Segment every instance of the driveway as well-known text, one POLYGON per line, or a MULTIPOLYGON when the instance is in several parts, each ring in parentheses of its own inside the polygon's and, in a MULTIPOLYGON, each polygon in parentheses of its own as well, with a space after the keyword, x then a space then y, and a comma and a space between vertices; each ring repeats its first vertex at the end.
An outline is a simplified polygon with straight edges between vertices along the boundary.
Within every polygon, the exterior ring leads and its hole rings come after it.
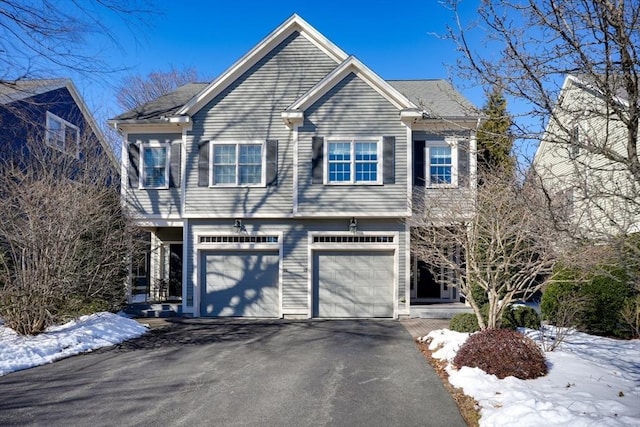
POLYGON ((184 426, 465 426, 456 406, 439 379, 417 349, 410 335, 398 321, 357 320, 309 321, 214 319, 184 319, 152 331, 144 336, 121 345, 0 377, 0 425, 95 426, 184 426))

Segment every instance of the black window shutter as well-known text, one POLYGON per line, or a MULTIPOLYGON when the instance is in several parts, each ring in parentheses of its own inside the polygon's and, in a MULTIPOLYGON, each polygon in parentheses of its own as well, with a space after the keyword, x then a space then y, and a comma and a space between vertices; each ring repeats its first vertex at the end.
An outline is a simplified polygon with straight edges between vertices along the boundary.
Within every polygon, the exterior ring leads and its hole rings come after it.
POLYGON ((413 141, 413 186, 425 186, 425 141, 413 141))
POLYGON ((395 136, 383 136, 383 184, 395 184, 395 136))
POLYGON ((458 143, 458 187, 468 187, 469 181, 469 140, 459 140, 458 143))
POLYGON ((311 170, 312 180, 312 184, 323 184, 323 163, 324 141, 324 137, 312 137, 312 161, 311 170))
POLYGON ((278 174, 278 140, 266 140, 266 186, 277 186, 278 174))
POLYGON ((210 146, 209 141, 203 141, 199 143, 198 152, 198 186, 209 186, 209 148, 210 146))
POLYGON ((181 143, 172 143, 170 147, 170 173, 169 186, 172 187, 179 188, 181 184, 181 143))
POLYGON ((137 144, 132 143, 128 145, 128 162, 129 160, 128 173, 129 187, 134 188, 139 188, 139 165, 140 149, 137 144))

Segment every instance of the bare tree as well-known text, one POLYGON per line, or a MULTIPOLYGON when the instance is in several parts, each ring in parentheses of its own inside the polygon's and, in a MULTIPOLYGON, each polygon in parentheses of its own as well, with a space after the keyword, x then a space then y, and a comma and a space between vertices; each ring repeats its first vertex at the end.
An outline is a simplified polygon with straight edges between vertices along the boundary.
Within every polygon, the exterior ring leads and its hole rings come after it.
POLYGON ((179 69, 172 67, 167 71, 155 71, 150 73, 145 77, 138 75, 132 75, 124 78, 116 91, 116 98, 118 105, 126 111, 132 110, 173 91, 179 87, 185 84, 194 82, 198 80, 198 73, 196 69, 192 68, 187 68, 179 69))
POLYGON ((131 24, 137 31, 144 23, 144 17, 154 10, 147 0, 89 0, 85 1, 19 0, 5 0, 0 3, 0 73, 0 82, 37 78, 60 74, 61 70, 73 71, 89 76, 102 75, 116 70, 109 66, 101 56, 106 46, 118 47, 118 41, 111 26, 112 22, 123 22, 131 24), (87 41, 89 37, 97 41, 95 50, 87 49, 87 41))
MULTIPOLYGON (((482 0, 475 23, 463 22, 457 13, 458 0, 447 1, 457 18, 456 25, 449 28, 449 37, 455 41, 462 54, 457 66, 464 80, 502 88, 511 105, 520 107, 511 130, 521 153, 529 153, 541 140, 550 147, 555 158, 563 158, 561 162, 535 163, 535 170, 529 173, 528 182, 539 189, 543 198, 538 209, 545 209, 564 240, 583 248, 595 240, 608 243, 621 254, 635 252, 637 260, 640 255, 640 245, 631 235, 640 231, 640 159, 639 154, 640 86, 640 8, 637 1, 613 0, 580 0, 569 2, 554 0, 482 0), (472 40, 481 33, 485 36, 484 46, 472 40)), ((640 271, 634 257, 626 257, 627 267, 640 271)), ((598 264, 598 259, 588 258, 598 264)))
POLYGON ((412 250, 420 258, 435 268, 444 269, 448 273, 438 276, 457 288, 464 295, 476 314, 481 329, 498 327, 503 313, 512 301, 519 299, 527 299, 542 287, 541 277, 550 273, 555 261, 556 244, 553 231, 544 213, 537 209, 536 193, 530 191, 509 174, 505 175, 497 171, 482 176, 483 185, 478 187, 474 206, 470 209, 468 200, 452 199, 448 194, 449 189, 425 189, 425 195, 419 195, 414 200, 423 201, 421 205, 415 206, 412 233, 412 250), (472 290, 477 285, 488 297, 488 318, 483 317, 481 307, 474 299, 472 290))
POLYGON ((40 138, 30 140, 26 160, 20 152, 14 157, 4 158, 0 165, 0 294, 0 315, 8 326, 23 334, 33 334, 41 332, 48 326, 69 316, 95 311, 115 309, 123 303, 125 294, 126 256, 130 247, 130 229, 120 204, 115 166, 98 146, 95 138, 86 135, 81 138, 79 156, 67 151, 61 152, 44 146, 40 138))

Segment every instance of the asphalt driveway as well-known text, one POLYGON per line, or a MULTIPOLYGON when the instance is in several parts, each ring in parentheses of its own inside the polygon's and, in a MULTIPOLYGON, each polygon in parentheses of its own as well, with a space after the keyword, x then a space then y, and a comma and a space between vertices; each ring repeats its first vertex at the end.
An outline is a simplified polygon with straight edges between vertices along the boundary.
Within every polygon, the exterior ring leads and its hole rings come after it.
POLYGON ((52 364, 10 374, 0 378, 0 425, 95 426, 184 426, 465 426, 457 407, 400 322, 368 320, 254 321, 231 319, 192 319, 180 321, 118 346, 66 359, 52 364))

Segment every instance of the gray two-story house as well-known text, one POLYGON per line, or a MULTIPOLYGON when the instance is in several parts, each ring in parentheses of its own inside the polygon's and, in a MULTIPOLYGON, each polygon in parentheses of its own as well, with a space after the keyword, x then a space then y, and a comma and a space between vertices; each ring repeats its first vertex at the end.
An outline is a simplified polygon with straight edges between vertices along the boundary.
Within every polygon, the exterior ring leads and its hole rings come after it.
POLYGON ((353 56, 349 56, 298 16, 294 14, 210 84, 187 84, 176 91, 110 120, 123 136, 122 159, 122 198, 138 225, 152 232, 150 273, 151 293, 158 297, 179 300, 183 314, 195 316, 314 317, 396 317, 409 315, 411 300, 457 301, 455 290, 437 283, 435 270, 410 259, 410 221, 415 187, 422 187, 421 197, 429 197, 429 190, 448 190, 452 197, 469 197, 475 184, 475 136, 478 114, 445 80, 385 81, 353 56))

